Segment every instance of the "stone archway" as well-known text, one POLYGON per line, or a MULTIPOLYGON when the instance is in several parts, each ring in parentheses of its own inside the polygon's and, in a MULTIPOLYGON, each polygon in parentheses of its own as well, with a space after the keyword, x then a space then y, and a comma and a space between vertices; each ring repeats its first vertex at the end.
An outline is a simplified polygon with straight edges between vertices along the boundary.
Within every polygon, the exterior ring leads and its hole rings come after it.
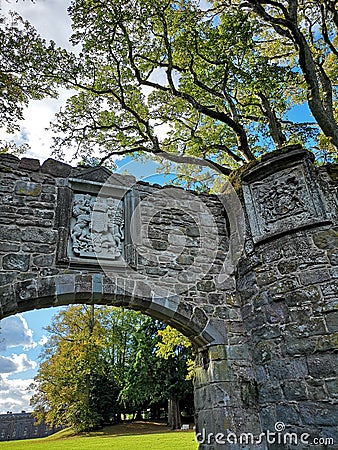
POLYGON ((310 154, 296 147, 284 153, 272 155, 242 174, 235 201, 231 187, 218 197, 137 182, 131 177, 114 175, 102 168, 73 168, 61 162, 46 160, 42 166, 35 160, 2 155, 1 189, 0 268, 1 317, 37 308, 76 303, 100 303, 133 308, 169 323, 191 339, 198 353, 195 392, 197 431, 201 449, 240 448, 256 449, 275 448, 267 440, 267 432, 279 432, 275 426, 281 422, 285 430, 338 439, 334 425, 338 414, 335 401, 337 377, 336 350, 337 314, 335 307, 338 294, 337 273, 337 188, 335 167, 315 170, 310 154))

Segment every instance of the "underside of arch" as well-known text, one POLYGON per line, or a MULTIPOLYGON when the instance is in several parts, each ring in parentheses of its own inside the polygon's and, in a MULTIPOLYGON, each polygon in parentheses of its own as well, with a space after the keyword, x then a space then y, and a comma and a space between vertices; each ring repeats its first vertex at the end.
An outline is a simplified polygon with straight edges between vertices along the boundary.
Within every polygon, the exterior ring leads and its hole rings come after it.
POLYGON ((103 274, 95 273, 86 273, 84 274, 67 274, 49 277, 38 277, 8 285, 1 288, 1 295, 2 301, 0 313, 0 318, 36 309, 83 303, 119 306, 140 311, 148 315, 171 325, 190 339, 195 346, 200 348, 206 346, 224 343, 224 337, 214 325, 212 319, 208 318, 202 309, 176 295, 169 297, 161 297, 154 294, 146 283, 140 280, 128 280, 121 278, 112 279, 103 274), (130 283, 127 290, 126 283, 130 283), (137 291, 137 295, 132 293, 137 291), (142 292, 142 297, 138 294, 142 292))

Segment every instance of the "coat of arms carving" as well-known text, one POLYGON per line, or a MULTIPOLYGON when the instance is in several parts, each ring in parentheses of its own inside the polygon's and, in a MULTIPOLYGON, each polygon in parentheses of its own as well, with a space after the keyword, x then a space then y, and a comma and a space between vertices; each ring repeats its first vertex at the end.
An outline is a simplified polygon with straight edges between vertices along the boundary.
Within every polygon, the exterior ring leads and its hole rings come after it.
POLYGON ((75 193, 73 199, 71 225, 70 233, 71 251, 76 258, 95 258, 120 259, 123 253, 124 229, 124 217, 123 202, 119 199, 108 197, 92 196, 94 195, 75 193))

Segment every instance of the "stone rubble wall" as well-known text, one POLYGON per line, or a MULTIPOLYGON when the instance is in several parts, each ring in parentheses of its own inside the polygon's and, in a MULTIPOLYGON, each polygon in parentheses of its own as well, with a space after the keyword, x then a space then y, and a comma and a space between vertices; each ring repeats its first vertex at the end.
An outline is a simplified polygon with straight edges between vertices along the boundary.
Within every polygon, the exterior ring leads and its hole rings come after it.
MULTIPOLYGON (((314 447, 303 444, 302 448, 338 448, 338 249, 338 195, 338 165, 320 169, 313 169, 307 183, 318 186, 321 192, 320 200, 324 206, 323 217, 318 217, 318 222, 303 229, 296 216, 288 232, 255 245, 252 236, 248 236, 245 252, 239 267, 238 289, 242 303, 242 317, 249 335, 250 348, 254 364, 262 429, 275 431, 275 423, 282 422, 285 426, 285 431, 310 434, 310 440, 320 436, 334 439, 335 445, 327 447, 318 445, 314 447)), ((278 182, 278 172, 292 170, 281 160, 274 172, 274 183, 278 182)), ((299 164, 312 164, 304 154, 299 164)))

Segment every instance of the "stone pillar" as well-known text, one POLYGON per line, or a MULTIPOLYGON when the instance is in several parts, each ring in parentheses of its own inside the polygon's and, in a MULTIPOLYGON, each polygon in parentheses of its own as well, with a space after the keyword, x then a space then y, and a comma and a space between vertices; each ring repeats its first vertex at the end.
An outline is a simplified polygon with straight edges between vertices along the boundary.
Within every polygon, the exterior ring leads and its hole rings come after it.
MULTIPOLYGON (((251 434, 258 437, 261 431, 257 406, 257 390, 246 344, 234 346, 224 345, 216 345, 199 351, 196 363, 195 396, 196 439, 199 444, 199 450, 231 449, 235 450, 243 448, 239 441, 241 433, 251 434)), ((265 445, 258 446, 249 442, 245 449, 266 449, 265 445)))
POLYGON ((247 237, 245 252, 239 267, 238 290, 242 300, 242 316, 248 330, 258 389, 258 402, 263 432, 281 432, 281 443, 271 442, 268 449, 311 448, 338 448, 338 356, 336 352, 338 344, 338 290, 337 265, 338 231, 336 186, 327 178, 323 178, 313 164, 313 156, 298 147, 286 153, 274 154, 243 174, 243 192, 250 233, 247 237), (297 434, 298 448, 283 441, 286 432, 297 434), (305 442, 299 443, 302 436, 305 442))

